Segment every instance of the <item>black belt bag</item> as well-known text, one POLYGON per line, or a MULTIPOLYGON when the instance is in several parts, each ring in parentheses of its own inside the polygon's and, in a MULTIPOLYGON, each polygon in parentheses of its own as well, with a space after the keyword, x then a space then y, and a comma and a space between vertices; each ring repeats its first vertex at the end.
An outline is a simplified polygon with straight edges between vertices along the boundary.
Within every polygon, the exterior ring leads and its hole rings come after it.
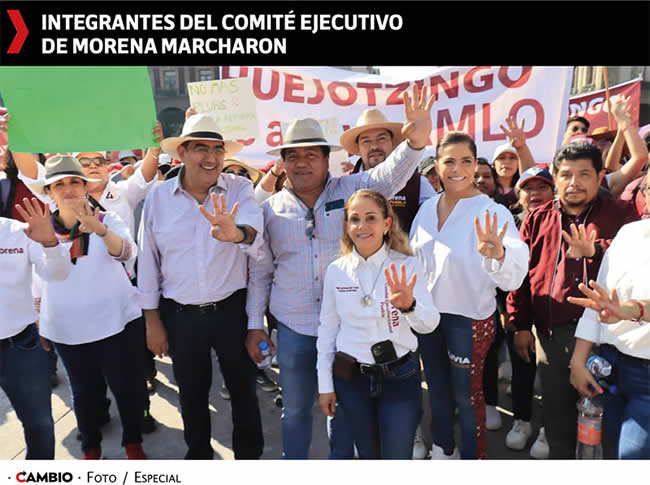
POLYGON ((380 364, 367 364, 358 362, 356 359, 348 354, 338 351, 335 355, 333 370, 335 376, 347 382, 351 381, 360 374, 377 377, 391 377, 395 375, 395 370, 409 359, 411 352, 409 352, 400 358, 393 361, 380 364))

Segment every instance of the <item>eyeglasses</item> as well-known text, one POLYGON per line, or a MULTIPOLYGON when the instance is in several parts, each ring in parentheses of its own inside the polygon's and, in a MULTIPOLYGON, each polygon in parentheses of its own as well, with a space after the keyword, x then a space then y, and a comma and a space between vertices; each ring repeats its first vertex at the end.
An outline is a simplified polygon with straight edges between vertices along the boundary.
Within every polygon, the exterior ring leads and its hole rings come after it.
POLYGON ((209 153, 213 153, 218 156, 224 155, 225 151, 224 146, 216 146, 211 149, 205 145, 194 145, 190 150, 195 153, 200 153, 198 154, 206 155, 209 153))
POLYGON ((643 184, 639 186, 639 191, 643 192, 641 193, 646 193, 650 192, 650 184, 643 184))
POLYGON ((227 169, 223 171, 225 172, 224 173, 234 174, 235 175, 244 177, 249 179, 250 181, 250 176, 248 172, 249 171, 244 170, 234 171, 236 170, 227 169))
POLYGON ((573 125, 575 126, 572 126, 570 131, 573 133, 575 133, 579 131, 585 134, 588 132, 588 128, 584 126, 579 126, 573 125))
POLYGON ((87 167, 91 165, 92 164, 99 166, 103 165, 107 162, 106 161, 103 157, 88 158, 85 157, 83 158, 78 159, 81 165, 85 167, 87 167))
POLYGON ((307 221, 306 229, 305 230, 305 234, 308 239, 314 239, 315 221, 315 217, 313 209, 309 208, 305 216, 305 220, 307 221))

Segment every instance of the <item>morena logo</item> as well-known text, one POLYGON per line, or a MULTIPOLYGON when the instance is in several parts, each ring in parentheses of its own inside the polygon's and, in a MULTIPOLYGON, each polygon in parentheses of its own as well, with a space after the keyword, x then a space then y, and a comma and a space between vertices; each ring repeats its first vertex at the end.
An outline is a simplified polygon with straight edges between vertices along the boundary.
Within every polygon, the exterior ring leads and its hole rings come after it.
POLYGON ((73 479, 73 475, 69 472, 37 472, 37 473, 21 471, 16 476, 16 480, 21 483, 70 483, 73 479))

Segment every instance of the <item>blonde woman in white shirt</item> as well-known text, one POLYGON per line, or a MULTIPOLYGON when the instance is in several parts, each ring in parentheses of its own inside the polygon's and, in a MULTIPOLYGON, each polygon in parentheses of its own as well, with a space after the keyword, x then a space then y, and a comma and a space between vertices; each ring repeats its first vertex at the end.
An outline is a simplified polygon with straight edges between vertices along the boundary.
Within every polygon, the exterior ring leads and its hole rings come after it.
POLYGON ((52 224, 59 241, 68 251, 72 263, 69 277, 63 281, 43 281, 40 314, 40 334, 54 343, 67 371, 73 395, 73 406, 81 435, 83 459, 101 459, 101 434, 97 420, 98 411, 103 406, 104 396, 103 376, 105 376, 117 402, 123 429, 122 441, 128 459, 145 459, 141 436, 145 390, 143 369, 140 361, 144 344, 144 333, 141 308, 137 302, 137 294, 121 264, 134 258, 137 250, 127 224, 113 212, 100 213, 99 209, 91 210, 87 200, 86 183, 94 181, 85 177, 80 163, 74 157, 57 155, 47 160, 42 190, 56 202, 58 209, 52 216, 52 224))
POLYGON ((408 241, 386 199, 378 192, 365 189, 356 192, 348 200, 344 209, 344 235, 341 242, 342 256, 330 264, 326 274, 317 343, 318 357, 317 363, 320 407, 327 416, 334 416, 337 402, 342 408, 361 459, 411 459, 415 434, 421 413, 421 377, 419 361, 416 355, 417 340, 411 329, 424 333, 430 332, 438 325, 439 315, 433 304, 418 263, 408 246, 408 241))
POLYGON ((476 165, 476 146, 471 136, 461 132, 449 132, 438 142, 436 164, 445 191, 423 203, 411 228, 411 244, 422 265, 434 303, 441 315, 440 326, 430 335, 417 335, 432 407, 432 459, 459 458, 454 436, 454 406, 459 408, 462 446, 459 455, 464 459, 486 458, 486 444, 485 405, 482 387, 484 360, 495 334, 496 287, 506 291, 517 289, 523 281, 528 269, 528 248, 520 239, 512 216, 507 208, 496 203, 472 185, 476 165))

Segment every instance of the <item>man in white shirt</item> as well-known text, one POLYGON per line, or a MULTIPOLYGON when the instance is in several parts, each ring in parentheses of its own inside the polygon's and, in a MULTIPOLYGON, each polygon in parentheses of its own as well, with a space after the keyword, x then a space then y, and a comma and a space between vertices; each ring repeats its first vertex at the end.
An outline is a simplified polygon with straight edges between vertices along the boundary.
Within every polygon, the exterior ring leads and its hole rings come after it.
POLYGON ((25 198, 24 203, 25 209, 19 209, 27 224, 12 219, 0 218, 0 275, 0 305, 3 309, 3 316, 0 320, 0 386, 7 395, 23 426, 28 459, 54 459, 54 428, 51 410, 51 395, 49 361, 47 354, 41 346, 38 330, 35 323, 37 316, 33 308, 31 292, 32 268, 45 280, 65 280, 70 272, 70 254, 58 243, 47 209, 41 210, 33 198, 33 205, 25 198))
POLYGON ((215 348, 226 385, 231 395, 233 426, 233 448, 236 459, 257 459, 264 449, 260 414, 256 395, 255 366, 246 352, 245 343, 248 321, 245 309, 247 278, 247 256, 256 254, 262 242, 263 215, 254 198, 252 182, 242 177, 222 173, 225 158, 238 152, 244 147, 240 143, 226 140, 219 134, 216 123, 210 116, 198 114, 187 118, 181 137, 163 139, 162 148, 174 158, 184 162, 180 175, 158 185, 146 199, 141 222, 142 231, 138 286, 146 321, 148 348, 157 355, 170 354, 179 389, 185 441, 188 446, 187 459, 212 459, 210 416, 208 401, 211 384, 211 350, 215 348))

